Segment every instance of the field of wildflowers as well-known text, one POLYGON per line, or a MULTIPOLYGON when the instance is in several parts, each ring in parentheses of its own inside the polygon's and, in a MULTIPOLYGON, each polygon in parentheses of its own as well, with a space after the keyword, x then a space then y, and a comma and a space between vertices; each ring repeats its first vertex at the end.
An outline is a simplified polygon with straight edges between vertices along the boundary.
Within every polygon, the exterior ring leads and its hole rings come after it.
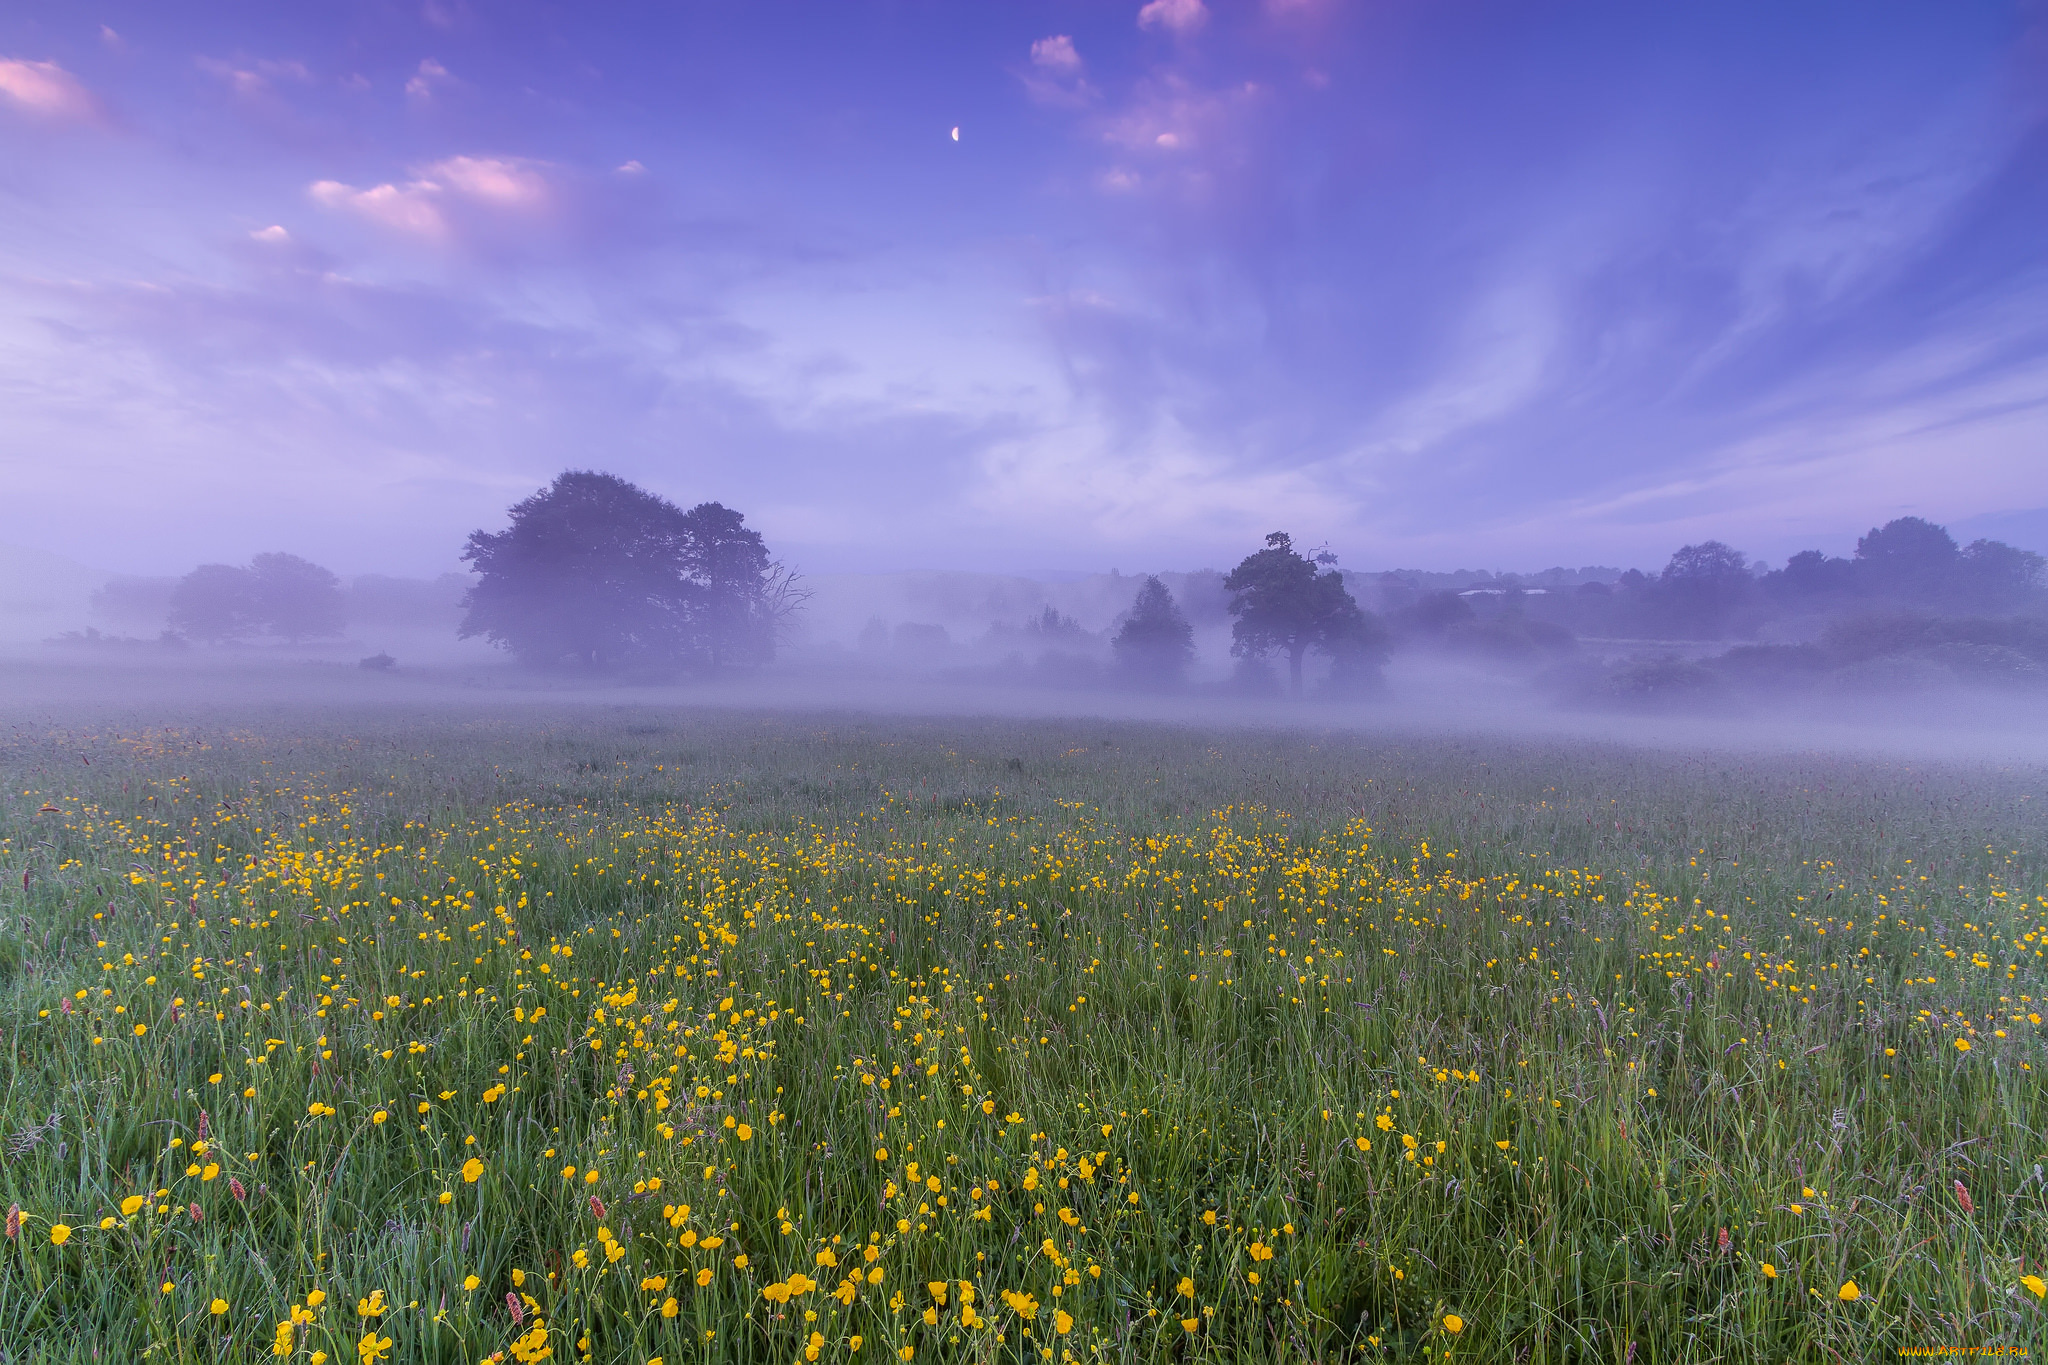
POLYGON ((543 712, 490 719, 281 716, 257 726, 20 723, 0 745, 1 1360, 659 1361, 1866 1360, 1925 1345, 2048 1345, 2048 1105, 2041 1020, 2048 946, 2047 774, 1815 758, 1733 761, 1524 745, 1184 732, 1132 725, 543 712))

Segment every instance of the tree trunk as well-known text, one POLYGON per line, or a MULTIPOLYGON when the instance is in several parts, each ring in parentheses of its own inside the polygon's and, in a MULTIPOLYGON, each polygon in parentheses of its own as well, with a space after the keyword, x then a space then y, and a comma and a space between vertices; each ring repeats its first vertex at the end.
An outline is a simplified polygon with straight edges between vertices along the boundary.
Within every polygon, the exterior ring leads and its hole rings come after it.
POLYGON ((1292 647, 1289 651, 1289 662, 1291 693, 1295 699, 1300 699, 1303 692, 1303 662, 1306 645, 1292 647))

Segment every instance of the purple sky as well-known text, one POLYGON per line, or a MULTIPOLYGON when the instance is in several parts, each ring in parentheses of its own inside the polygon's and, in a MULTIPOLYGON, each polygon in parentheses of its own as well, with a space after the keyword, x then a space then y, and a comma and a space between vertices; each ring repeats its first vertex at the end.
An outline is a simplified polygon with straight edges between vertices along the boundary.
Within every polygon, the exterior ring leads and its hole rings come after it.
POLYGON ((1092 0, 1088 3, 261 4, 11 2, 0 26, 0 538, 126 571, 164 572, 282 547, 348 572, 446 569, 466 535, 566 466, 610 469, 684 503, 715 498, 744 510, 778 551, 809 569, 1227 567, 1275 527, 1336 547, 1349 567, 1660 563, 1678 543, 1715 536, 1774 560, 1807 544, 1842 552, 1865 527, 1907 512, 1969 526, 2048 506, 2048 7, 2040 3, 1474 3, 1467 0, 1092 0))

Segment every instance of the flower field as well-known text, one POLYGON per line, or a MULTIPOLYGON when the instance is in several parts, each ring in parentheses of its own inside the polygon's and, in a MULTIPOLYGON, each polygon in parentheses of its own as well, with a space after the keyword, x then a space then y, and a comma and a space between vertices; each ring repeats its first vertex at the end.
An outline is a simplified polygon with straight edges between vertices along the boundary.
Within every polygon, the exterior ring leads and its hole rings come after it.
POLYGON ((2048 1345, 2048 1103, 2041 1083, 2048 899, 2040 772, 1951 771, 1823 759, 1702 763, 1601 751, 1187 733, 1067 722, 850 723, 634 712, 612 717, 280 719, 254 728, 20 725, 0 749, 0 1064, 4 1064, 0 1359, 435 1361, 1703 1360, 1870 1359, 1925 1345, 2048 1345))

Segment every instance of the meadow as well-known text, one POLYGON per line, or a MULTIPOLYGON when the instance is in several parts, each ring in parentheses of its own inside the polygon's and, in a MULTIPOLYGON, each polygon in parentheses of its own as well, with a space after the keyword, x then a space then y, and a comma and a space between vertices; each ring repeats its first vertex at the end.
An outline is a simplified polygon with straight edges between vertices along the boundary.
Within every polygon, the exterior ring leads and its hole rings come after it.
POLYGON ((1763 758, 1540 742, 1211 731, 1095 720, 926 720, 553 705, 514 710, 22 718, 0 734, 1 1360, 564 1361, 1597 1361, 1871 1360, 1929 1348, 2048 1346, 2048 1107, 2041 1015, 2048 934, 2048 771, 1806 754, 1763 758))

